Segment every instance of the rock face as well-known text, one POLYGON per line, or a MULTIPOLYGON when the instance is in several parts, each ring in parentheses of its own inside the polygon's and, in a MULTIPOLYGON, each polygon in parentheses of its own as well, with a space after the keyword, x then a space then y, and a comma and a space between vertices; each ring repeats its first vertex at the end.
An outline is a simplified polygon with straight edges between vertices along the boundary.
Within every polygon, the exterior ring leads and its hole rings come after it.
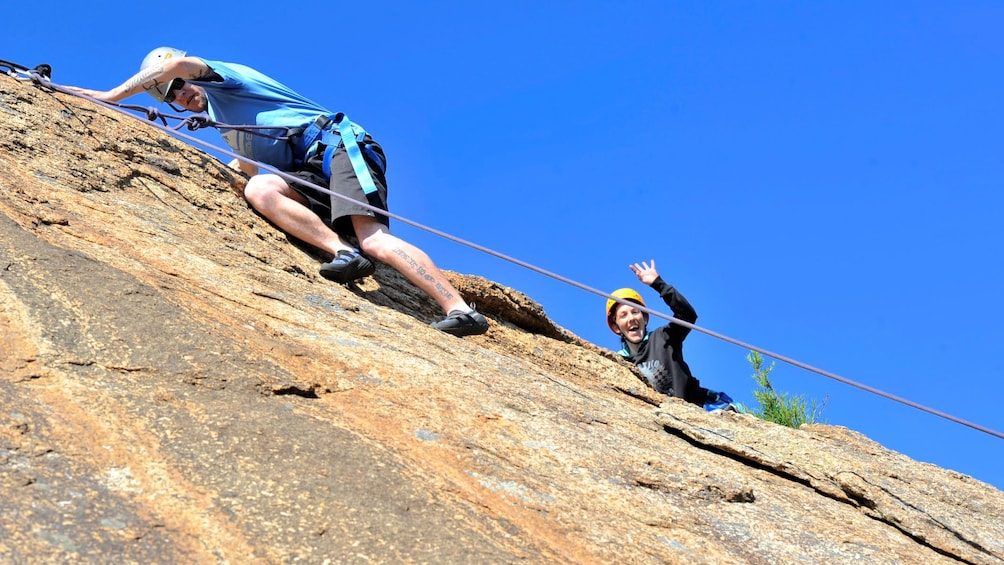
POLYGON ((317 264, 252 212, 235 193, 245 180, 209 156, 139 118, 7 77, 0 77, 0 549, 1 562, 438 563, 999 563, 1004 561, 1004 493, 964 475, 913 461, 845 428, 819 425, 793 430, 734 413, 713 415, 679 401, 667 401, 644 386, 628 365, 552 323, 531 297, 475 276, 449 273, 460 290, 492 319, 487 335, 459 340, 427 327, 438 315, 435 304, 386 266, 357 286, 338 286, 317 276, 317 264))

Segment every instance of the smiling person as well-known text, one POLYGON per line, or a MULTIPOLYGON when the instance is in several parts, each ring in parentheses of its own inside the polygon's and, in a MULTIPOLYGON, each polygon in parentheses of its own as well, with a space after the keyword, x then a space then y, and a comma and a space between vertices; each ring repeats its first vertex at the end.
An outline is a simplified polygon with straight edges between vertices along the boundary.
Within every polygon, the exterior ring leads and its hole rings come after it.
POLYGON ((219 128, 221 135, 234 152, 245 158, 229 163, 250 177, 242 195, 256 211, 289 236, 295 244, 306 243, 311 253, 321 259, 320 275, 344 284, 372 274, 376 269, 372 259, 388 264, 433 298, 447 315, 432 327, 457 336, 485 334, 489 327, 486 318, 469 305, 422 250, 390 233, 388 216, 359 205, 363 203, 387 212, 386 159, 382 149, 364 129, 341 114, 332 112, 275 80, 247 66, 189 56, 182 50, 162 46, 150 52, 141 63, 140 71, 119 86, 107 91, 72 88, 77 92, 101 100, 115 102, 144 91, 178 111, 206 112, 214 122, 232 126, 253 126, 257 129, 219 128), (327 188, 330 192, 319 190, 300 182, 288 183, 283 176, 260 171, 254 162, 262 162, 311 184, 327 188))
MULTIPOLYGON (((693 376, 683 356, 683 343, 691 329, 680 324, 672 323, 648 332, 649 314, 631 305, 608 299, 606 306, 606 318, 608 326, 613 332, 621 337, 621 348, 617 354, 636 365, 652 387, 659 392, 700 405, 709 411, 734 409, 727 394, 709 390, 700 386, 699 380, 693 376)), ((672 311, 673 317, 691 324, 697 321, 697 313, 680 292, 661 278, 652 259, 651 263, 631 264, 631 269, 641 282, 656 291, 672 311)), ((621 288, 610 294, 615 297, 647 308, 640 294, 631 288, 621 288)))

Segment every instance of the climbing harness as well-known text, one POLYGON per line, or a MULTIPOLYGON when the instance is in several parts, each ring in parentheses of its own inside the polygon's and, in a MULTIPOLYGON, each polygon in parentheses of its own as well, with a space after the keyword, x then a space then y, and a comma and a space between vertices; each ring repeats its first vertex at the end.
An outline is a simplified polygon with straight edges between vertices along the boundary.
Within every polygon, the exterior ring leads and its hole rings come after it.
MULTIPOLYGON (((317 190, 354 203, 359 206, 457 243, 509 262, 579 289, 622 304, 630 305, 644 312, 721 340, 775 359, 845 384, 1002 439, 1004 434, 986 427, 801 362, 659 312, 619 296, 615 296, 515 258, 387 211, 311 183, 264 163, 255 163, 259 168, 274 173, 289 182, 306 184, 317 190)), ((8 74, 20 80, 19 74, 28 76, 38 84, 63 93, 88 99, 116 110, 122 108, 146 113, 148 119, 157 128, 172 132, 178 137, 235 158, 248 160, 242 156, 180 132, 185 125, 191 132, 204 126, 225 129, 239 129, 257 135, 296 142, 299 135, 305 139, 310 126, 300 131, 268 126, 232 125, 216 123, 204 115, 184 117, 161 114, 158 109, 101 101, 53 83, 49 79, 51 72, 49 65, 38 65, 35 70, 0 59, 0 67, 9 68, 8 74), (286 136, 271 136, 261 131, 287 129, 286 136), (167 118, 182 120, 181 124, 173 128, 167 126, 167 118), (154 123, 159 119, 163 126, 154 123)), ((311 131, 308 135, 315 137, 305 149, 310 149, 318 139, 326 146, 324 132, 330 130, 327 139, 334 142, 333 136, 338 135, 345 144, 348 153, 350 144, 358 149, 358 142, 365 138, 365 132, 359 126, 348 121, 342 113, 328 118, 331 123, 319 118, 312 124, 317 130, 316 134, 311 131), (346 124, 343 128, 345 136, 332 126, 346 124)), ((383 168, 383 163, 377 159, 377 163, 383 168)), ((362 162, 361 153, 357 159, 362 162)))
POLYGON ((305 163, 323 149, 322 167, 325 177, 331 178, 331 160, 339 145, 344 145, 351 164, 365 194, 369 195, 377 190, 371 174, 364 159, 363 151, 384 174, 385 170, 385 162, 366 140, 366 131, 360 126, 352 122, 342 113, 337 113, 331 116, 321 115, 301 131, 291 129, 289 136, 293 147, 293 151, 298 163, 305 163))

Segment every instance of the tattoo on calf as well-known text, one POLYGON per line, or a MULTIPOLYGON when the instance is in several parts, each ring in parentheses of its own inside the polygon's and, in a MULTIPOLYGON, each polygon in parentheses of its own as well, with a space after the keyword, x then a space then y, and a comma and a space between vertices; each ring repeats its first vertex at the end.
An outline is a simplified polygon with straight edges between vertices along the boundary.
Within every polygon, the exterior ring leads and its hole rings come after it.
POLYGON ((452 299, 453 295, 434 275, 430 273, 421 265, 406 253, 403 249, 395 248, 393 253, 404 259, 413 270, 422 278, 434 284, 439 294, 448 299, 452 299))

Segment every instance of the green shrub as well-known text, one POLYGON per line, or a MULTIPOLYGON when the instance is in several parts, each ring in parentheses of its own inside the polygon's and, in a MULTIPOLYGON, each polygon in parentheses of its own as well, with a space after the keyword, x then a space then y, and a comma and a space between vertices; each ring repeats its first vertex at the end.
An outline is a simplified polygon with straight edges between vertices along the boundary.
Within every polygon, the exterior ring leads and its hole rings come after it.
POLYGON ((750 414, 767 421, 794 428, 798 428, 803 424, 817 423, 826 403, 826 398, 821 403, 812 398, 807 404, 803 395, 795 396, 790 396, 786 393, 776 391, 770 381, 770 374, 775 366, 775 362, 771 361, 770 365, 765 367, 763 358, 757 351, 751 351, 746 357, 754 372, 753 377, 758 387, 752 394, 760 406, 752 409, 739 405, 741 412, 750 414))

